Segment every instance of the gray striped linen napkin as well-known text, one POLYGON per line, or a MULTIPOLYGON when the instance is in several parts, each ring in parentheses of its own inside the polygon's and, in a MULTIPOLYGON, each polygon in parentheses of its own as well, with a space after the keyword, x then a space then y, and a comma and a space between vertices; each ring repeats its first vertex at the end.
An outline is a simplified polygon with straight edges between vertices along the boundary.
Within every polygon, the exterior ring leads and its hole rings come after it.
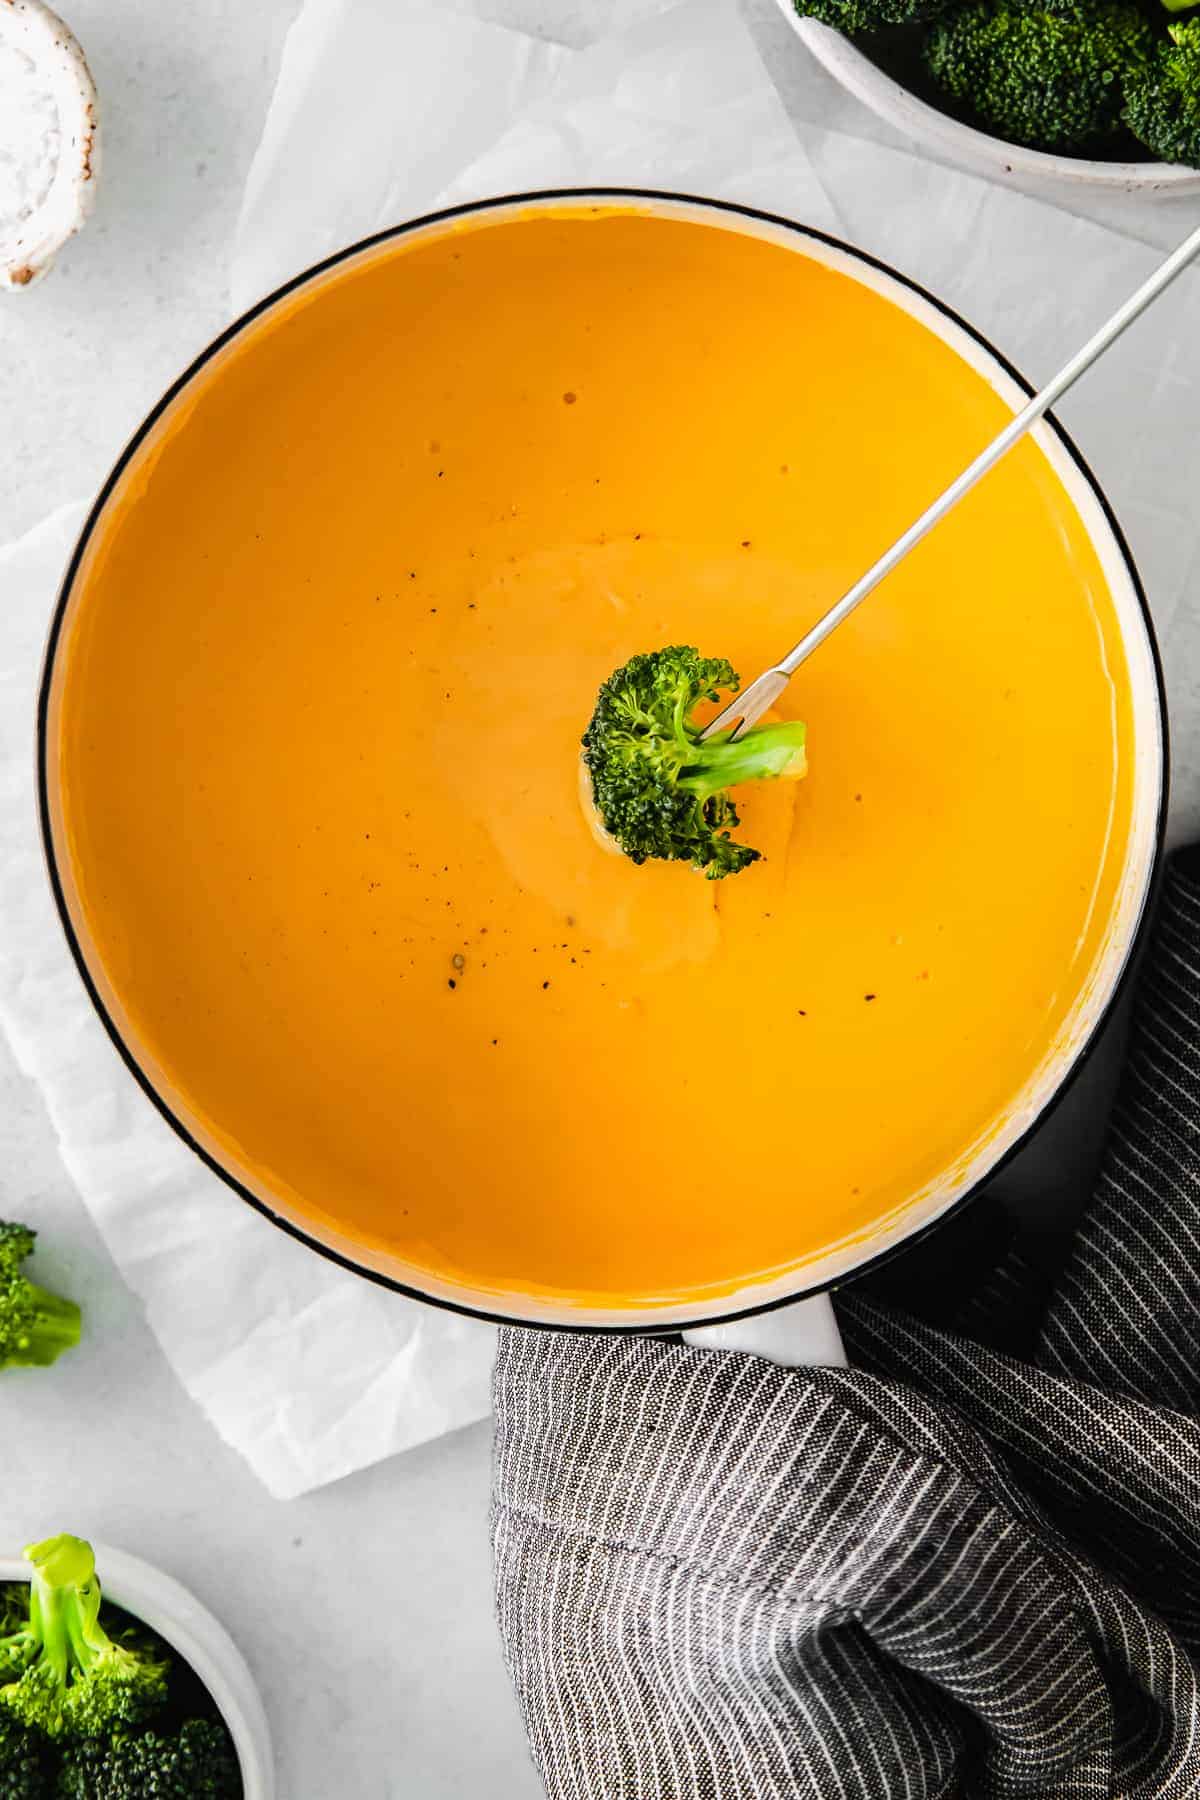
POLYGON ((1200 859, 1189 851, 1168 870, 1098 1187, 1064 1266, 1040 1287, 1014 1244, 952 1330, 862 1294, 838 1303, 851 1369, 789 1371, 752 1357, 651 1340, 504 1331, 496 1365, 493 1537, 499 1624, 534 1758, 553 1800, 767 1800, 787 1796, 931 1799, 944 1796, 1200 1796, 1200 859))

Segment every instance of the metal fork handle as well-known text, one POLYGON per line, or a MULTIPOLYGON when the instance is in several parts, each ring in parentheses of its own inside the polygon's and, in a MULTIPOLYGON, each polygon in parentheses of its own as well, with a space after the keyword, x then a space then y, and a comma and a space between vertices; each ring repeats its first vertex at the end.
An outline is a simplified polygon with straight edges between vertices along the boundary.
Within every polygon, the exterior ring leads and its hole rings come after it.
POLYGON ((702 739, 732 728, 731 737, 737 738, 775 702, 790 676, 831 634, 879 584, 1049 410, 1195 258, 1200 249, 1200 225, 1184 241, 984 449, 782 659, 730 702, 705 728, 702 739))

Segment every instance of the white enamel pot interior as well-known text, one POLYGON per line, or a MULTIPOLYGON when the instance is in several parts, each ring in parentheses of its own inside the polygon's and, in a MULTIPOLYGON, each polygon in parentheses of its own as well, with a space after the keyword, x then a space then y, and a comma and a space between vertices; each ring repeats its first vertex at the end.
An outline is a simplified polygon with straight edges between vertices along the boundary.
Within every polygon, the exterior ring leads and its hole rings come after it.
MULTIPOLYGON (((246 1800, 275 1800, 274 1764, 268 1722, 254 1679, 243 1657, 222 1625, 179 1582, 129 1552, 98 1544, 94 1545, 98 1573, 104 1597, 154 1630, 192 1669, 211 1696, 231 1735, 238 1757, 246 1800)), ((0 1553, 0 1582, 29 1583, 29 1564, 17 1553, 0 1553)))
POLYGON ((861 47, 830 26, 798 14, 790 0, 776 2, 806 47, 836 81, 871 111, 910 138, 970 168, 995 178, 1018 177, 1064 194, 1082 189, 1101 189, 1167 198, 1200 192, 1200 171, 1187 166, 1150 161, 1111 161, 1046 152, 1015 145, 962 122, 923 99, 877 65, 861 47))
POLYGON ((200 369, 273 306, 350 258, 371 256, 396 237, 441 228, 447 217, 509 211, 524 216, 537 207, 619 202, 648 212, 749 235, 818 262, 891 301, 949 346, 1016 412, 1030 392, 985 341, 935 299, 884 266, 835 240, 790 222, 727 204, 632 190, 607 189, 516 196, 466 207, 401 226, 297 278, 230 328, 175 385, 131 442, 98 499, 68 569, 50 633, 39 713, 39 762, 43 834, 52 885, 70 946, 93 1002, 130 1070, 172 1126, 209 1166, 266 1216, 322 1253, 387 1286, 424 1300, 502 1322, 565 1328, 668 1331, 745 1316, 830 1287, 928 1229, 971 1194, 1019 1144, 1060 1093, 1099 1029, 1131 959, 1159 857, 1165 789, 1165 734, 1158 664, 1147 614, 1132 562, 1096 483, 1056 424, 1043 421, 1032 434, 1088 533, 1106 577, 1124 644, 1131 688, 1133 728, 1133 824, 1107 945, 1063 1033, 979 1151, 875 1228, 829 1246, 797 1268, 701 1303, 684 1299, 647 1307, 588 1309, 538 1295, 496 1291, 441 1277, 286 1210, 280 1198, 260 1185, 192 1121, 177 1116, 153 1067, 121 1025, 119 1002, 84 948, 82 927, 56 847, 54 740, 57 644, 71 605, 73 579, 92 529, 121 474, 164 409, 187 402, 188 385, 200 369))

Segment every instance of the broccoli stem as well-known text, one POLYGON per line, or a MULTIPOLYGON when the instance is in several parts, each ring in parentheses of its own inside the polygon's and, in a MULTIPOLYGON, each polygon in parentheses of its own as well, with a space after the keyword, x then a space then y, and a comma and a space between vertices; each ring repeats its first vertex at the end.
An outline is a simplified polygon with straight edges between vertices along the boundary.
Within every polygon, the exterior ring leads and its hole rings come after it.
POLYGON ((51 1587, 35 1573, 31 1584, 30 1613, 31 1628, 38 1644, 40 1658, 49 1668, 58 1684, 66 1685, 71 1661, 66 1597, 63 1590, 51 1587))
POLYGON ((676 784, 704 799, 744 781, 767 778, 801 778, 806 770, 806 726, 797 721, 752 728, 734 742, 724 735, 693 746, 676 784))
POLYGON ((99 1615, 100 1589, 95 1577, 94 1554, 87 1542, 65 1533, 27 1548, 26 1555, 32 1567, 30 1602, 30 1625, 41 1646, 41 1655, 62 1685, 74 1670, 86 1670, 94 1660, 93 1638, 99 1615))
POLYGON ((28 1323, 10 1347, 5 1359, 7 1363, 16 1366, 50 1366, 63 1351, 78 1345, 81 1328, 81 1312, 77 1305, 50 1292, 33 1283, 25 1282, 25 1297, 31 1316, 28 1323))

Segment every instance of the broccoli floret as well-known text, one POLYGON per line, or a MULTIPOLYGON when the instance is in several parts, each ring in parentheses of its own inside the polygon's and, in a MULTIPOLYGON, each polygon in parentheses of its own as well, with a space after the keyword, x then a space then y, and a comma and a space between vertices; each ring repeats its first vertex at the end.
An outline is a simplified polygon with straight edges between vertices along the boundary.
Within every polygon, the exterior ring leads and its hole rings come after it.
POLYGON ((853 37, 890 28, 929 20, 945 12, 955 0, 794 0, 795 10, 802 16, 811 17, 837 29, 847 36, 853 37))
POLYGON ((24 1225, 0 1222, 0 1366, 46 1366, 79 1341, 81 1317, 78 1306, 39 1287, 25 1277, 20 1267, 33 1251, 36 1234, 24 1225))
POLYGON ((28 1587, 22 1583, 10 1583, 0 1586, 0 1680, 10 1671, 19 1672, 25 1667, 31 1652, 28 1636, 28 1587))
POLYGON ((1200 17, 1170 26, 1167 39, 1158 44, 1152 62, 1126 85, 1125 120, 1136 137, 1160 160, 1200 167, 1200 17))
POLYGON ((50 1778, 48 1772, 45 1740, 20 1725, 18 1721, 0 1713, 0 1800, 48 1800, 51 1793, 50 1778))
MULTIPOLYGON (((40 1640, 32 1622, 33 1590, 20 1584, 9 1584, 4 1591, 3 1609, 0 1613, 0 1691, 27 1671, 40 1652, 40 1640)), ((6 1720, 11 1716, 0 1704, 0 1719, 6 1720)))
POLYGON ((163 1735, 152 1731, 112 1742, 86 1741, 67 1747, 55 1791, 56 1800, 239 1800, 243 1790, 236 1753, 225 1727, 213 1719, 192 1719, 183 1724, 177 1734, 163 1735))
POLYGON ((806 773, 805 726, 797 721, 754 727, 733 743, 725 733, 704 744, 692 714, 701 699, 717 700, 722 689, 737 690, 738 678, 727 660, 701 657, 694 647, 674 646, 634 656, 604 683, 582 744, 596 811, 605 830, 635 863, 656 859, 687 861, 714 880, 740 871, 759 858, 760 852, 728 835, 739 822, 736 807, 726 790, 741 782, 766 777, 800 778, 806 773))
POLYGON ((1061 11, 1050 5, 1000 4, 993 0, 976 0, 930 26, 925 43, 925 62, 937 86, 971 120, 1011 142, 1052 151, 1075 151, 1098 146, 1120 134, 1125 87, 1152 62, 1156 40, 1150 24, 1134 6, 1102 0, 1061 11))
POLYGON ((110 1638, 99 1621, 101 1594, 91 1547, 79 1538, 61 1534, 24 1551, 32 1567, 27 1619, 0 1643, 0 1701, 0 1716, 8 1716, 55 1739, 100 1736, 137 1726, 166 1699, 166 1665, 149 1646, 130 1633, 119 1643, 110 1638))

